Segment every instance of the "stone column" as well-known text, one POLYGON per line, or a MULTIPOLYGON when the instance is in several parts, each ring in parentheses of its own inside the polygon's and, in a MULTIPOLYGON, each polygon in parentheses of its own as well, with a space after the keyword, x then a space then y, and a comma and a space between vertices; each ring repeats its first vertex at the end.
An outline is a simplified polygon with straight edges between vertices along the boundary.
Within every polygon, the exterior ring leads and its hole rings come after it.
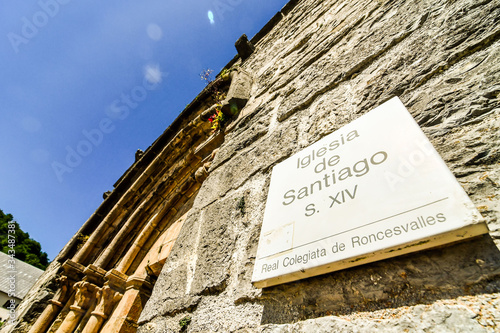
MULTIPOLYGON (((149 238, 149 237, 158 224, 167 209, 163 208, 160 212, 155 214, 150 220, 146 226, 142 229, 139 235, 120 262, 116 269, 118 271, 125 274, 137 255, 149 238)), ((171 207, 166 207, 169 209, 171 207)))
MULTIPOLYGON (((85 264, 92 250, 101 240, 106 239, 109 235, 117 226, 126 213, 128 213, 127 203, 134 202, 130 199, 135 195, 135 193, 155 171, 159 164, 162 164, 166 156, 169 147, 168 145, 163 148, 161 152, 156 155, 153 160, 121 197, 108 214, 104 217, 102 221, 87 241, 77 253, 72 260, 78 263, 85 264)), ((103 266, 95 264, 101 268, 103 266)), ((103 257, 107 259, 107 256, 103 257)))
POLYGON ((71 333, 77 326, 79 322, 86 312, 95 291, 96 287, 88 282, 80 281, 73 286, 76 291, 74 304, 70 306, 70 310, 62 323, 56 332, 57 333, 71 333))
POLYGON ((68 296, 69 282, 68 278, 66 276, 62 276, 56 281, 60 284, 60 288, 54 297, 50 300, 48 305, 36 321, 34 325, 30 329, 29 333, 36 333, 45 332, 52 323, 59 313, 64 306, 68 296))
POLYGON ((106 248, 96 261, 94 265, 98 267, 105 268, 111 257, 115 253, 117 248, 129 235, 130 230, 134 227, 139 218, 144 211, 147 204, 151 196, 148 196, 140 205, 131 215, 120 229, 111 242, 106 248))
POLYGON ((136 277, 130 277, 127 281, 127 288, 122 298, 111 316, 100 333, 135 333, 137 329, 137 321, 142 311, 146 299, 148 299, 152 290, 152 285, 144 279, 136 277))
POLYGON ((98 303, 93 312, 91 312, 91 316, 88 321, 83 330, 82 333, 98 333, 103 323, 108 317, 113 308, 115 303, 121 298, 121 294, 115 291, 106 284, 102 289, 98 289, 97 293, 98 303))
POLYGON ((110 229, 114 229, 113 225, 116 220, 120 220, 127 212, 127 210, 122 208, 119 201, 102 221, 94 232, 90 236, 90 237, 72 259, 75 262, 81 264, 85 264, 87 257, 95 246, 104 238, 105 238, 110 231, 110 229))

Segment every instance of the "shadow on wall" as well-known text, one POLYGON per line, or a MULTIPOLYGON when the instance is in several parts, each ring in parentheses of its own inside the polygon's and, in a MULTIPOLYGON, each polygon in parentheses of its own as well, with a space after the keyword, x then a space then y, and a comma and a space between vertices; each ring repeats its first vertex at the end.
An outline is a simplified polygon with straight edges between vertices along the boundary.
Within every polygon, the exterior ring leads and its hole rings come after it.
POLYGON ((263 291, 260 303, 264 305, 262 324, 283 324, 330 315, 349 315, 357 312, 370 311, 432 303, 439 300, 479 294, 500 292, 500 251, 488 234, 465 242, 390 259, 282 285, 266 288, 263 291))

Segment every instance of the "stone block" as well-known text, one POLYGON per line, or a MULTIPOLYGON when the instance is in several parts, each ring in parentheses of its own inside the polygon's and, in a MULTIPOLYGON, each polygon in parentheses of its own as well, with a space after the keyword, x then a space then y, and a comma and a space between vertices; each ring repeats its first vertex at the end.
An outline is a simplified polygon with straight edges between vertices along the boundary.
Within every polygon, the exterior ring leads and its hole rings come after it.
POLYGON ((222 111, 226 116, 231 117, 239 113, 247 103, 250 97, 251 90, 253 81, 251 75, 247 72, 239 68, 236 72, 231 73, 233 78, 232 79, 230 87, 228 91, 226 99, 222 103, 222 111))
POLYGON ((247 36, 245 35, 247 34, 244 34, 236 41, 235 46, 236 48, 238 53, 242 60, 244 60, 250 56, 255 50, 255 48, 253 44, 249 41, 247 36))

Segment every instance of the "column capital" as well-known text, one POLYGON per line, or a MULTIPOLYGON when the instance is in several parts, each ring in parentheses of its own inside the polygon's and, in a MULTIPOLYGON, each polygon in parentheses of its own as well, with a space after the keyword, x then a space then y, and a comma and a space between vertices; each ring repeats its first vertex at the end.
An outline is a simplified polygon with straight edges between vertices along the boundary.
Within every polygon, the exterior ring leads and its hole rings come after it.
POLYGON ((94 297, 96 290, 100 288, 88 282, 84 281, 76 282, 73 287, 76 292, 74 302, 72 306, 75 306, 76 312, 78 308, 87 309, 89 306, 93 297, 94 297))
POLYGON ((117 302, 122 298, 122 294, 115 290, 111 287, 109 285, 105 285, 97 291, 96 295, 98 300, 96 307, 92 313, 105 319, 109 316, 116 302, 117 302))
POLYGON ((62 275, 56 279, 56 283, 57 282, 59 286, 59 290, 49 302, 59 307, 63 307, 65 302, 66 302, 70 295, 70 293, 68 293, 68 289, 69 291, 72 283, 73 283, 67 276, 63 275, 62 275))

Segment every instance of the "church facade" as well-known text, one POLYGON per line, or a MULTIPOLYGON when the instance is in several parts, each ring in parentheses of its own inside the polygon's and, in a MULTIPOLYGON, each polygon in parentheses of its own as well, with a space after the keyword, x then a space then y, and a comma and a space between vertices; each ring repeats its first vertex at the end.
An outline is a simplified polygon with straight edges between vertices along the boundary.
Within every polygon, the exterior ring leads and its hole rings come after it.
POLYGON ((18 325, 5 327, 5 332, 214 332, 302 332, 451 331, 492 332, 500 330, 500 117, 500 7, 496 1, 398 1, 292 0, 251 40, 243 36, 236 44, 238 54, 215 81, 209 84, 146 151, 136 153, 136 161, 116 183, 114 188, 52 263, 20 305, 18 325), (260 288, 251 283, 273 166, 279 163, 395 96, 399 97, 484 218, 491 232, 468 240, 282 284, 260 288))

